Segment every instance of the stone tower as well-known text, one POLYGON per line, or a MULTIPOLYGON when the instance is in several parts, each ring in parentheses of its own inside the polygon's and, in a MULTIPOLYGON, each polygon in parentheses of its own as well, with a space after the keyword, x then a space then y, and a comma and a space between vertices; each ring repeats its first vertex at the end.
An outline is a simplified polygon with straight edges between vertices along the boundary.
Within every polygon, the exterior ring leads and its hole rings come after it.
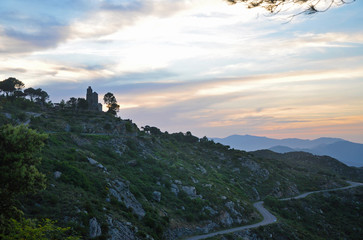
POLYGON ((100 103, 98 103, 98 96, 97 92, 93 92, 92 88, 89 86, 87 90, 86 99, 88 103, 88 108, 89 110, 98 111, 102 111, 102 104, 100 103))

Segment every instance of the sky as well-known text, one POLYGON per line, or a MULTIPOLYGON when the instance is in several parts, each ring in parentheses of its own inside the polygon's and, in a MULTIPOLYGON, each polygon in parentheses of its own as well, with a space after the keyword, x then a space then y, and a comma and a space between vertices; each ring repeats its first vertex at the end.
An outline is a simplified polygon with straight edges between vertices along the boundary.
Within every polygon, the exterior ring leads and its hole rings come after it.
POLYGON ((242 4, 231 5, 222 0, 19 0, 0 0, 0 80, 15 77, 24 82, 27 87, 41 88, 49 93, 52 103, 72 97, 85 97, 87 86, 99 93, 99 102, 107 92, 113 92, 120 106, 119 116, 124 119, 132 119, 139 127, 147 125, 154 126, 169 132, 190 132, 199 137, 224 137, 234 134, 246 134, 279 138, 296 138, 313 139, 320 137, 340 137, 351 141, 363 143, 363 6, 362 0, 313 15, 292 16, 300 10, 295 7, 287 8, 275 15, 270 15, 261 9, 248 9, 242 4))

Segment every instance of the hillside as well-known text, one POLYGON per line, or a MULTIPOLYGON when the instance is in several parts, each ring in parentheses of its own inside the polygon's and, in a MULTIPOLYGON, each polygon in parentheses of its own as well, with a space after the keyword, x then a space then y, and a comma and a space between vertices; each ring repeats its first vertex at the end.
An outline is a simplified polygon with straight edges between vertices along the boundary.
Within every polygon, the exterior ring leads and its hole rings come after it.
POLYGON ((215 240, 251 239, 258 240, 270 239, 277 240, 290 240, 309 239, 313 240, 332 239, 353 239, 360 240, 363 233, 362 217, 361 210, 363 206, 363 187, 346 190, 310 195, 309 197, 292 201, 277 201, 276 199, 270 198, 265 201, 265 205, 277 216, 279 220, 276 224, 260 227, 256 229, 242 231, 237 233, 230 234, 220 237, 208 238, 215 240))
POLYGON ((233 135, 225 138, 213 138, 214 141, 230 146, 233 148, 248 151, 253 151, 267 149, 280 153, 284 153, 298 151, 303 151, 318 155, 326 155, 335 158, 349 166, 362 167, 363 165, 363 144, 355 143, 338 138, 320 138, 313 140, 306 140, 293 138, 283 139, 275 139, 271 138, 246 135, 233 135))
POLYGON ((163 133, 158 128, 146 126, 140 129, 130 120, 125 120, 103 112, 45 109, 24 100, 14 102, 2 101, 0 112, 0 125, 26 123, 30 128, 48 134, 48 139, 41 155, 42 163, 38 168, 47 176, 47 188, 39 193, 21 197, 19 206, 29 218, 49 218, 56 221, 63 226, 69 226, 84 239, 175 239, 190 235, 259 221, 261 217, 252 206, 253 202, 270 196, 278 198, 292 196, 302 192, 346 185, 344 179, 361 180, 363 170, 350 168, 331 158, 321 159, 312 155, 287 156, 271 152, 267 154, 259 152, 251 153, 233 149, 205 138, 200 139, 189 133, 163 133))

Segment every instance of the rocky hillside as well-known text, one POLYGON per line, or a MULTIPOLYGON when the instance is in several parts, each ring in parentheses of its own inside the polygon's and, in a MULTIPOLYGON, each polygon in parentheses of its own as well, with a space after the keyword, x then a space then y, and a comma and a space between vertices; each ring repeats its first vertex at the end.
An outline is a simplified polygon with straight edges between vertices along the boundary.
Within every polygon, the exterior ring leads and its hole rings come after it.
POLYGON ((20 199, 22 209, 27 217, 56 219, 60 225, 72 227, 76 233, 87 239, 176 239, 195 234, 259 221, 261 217, 252 206, 253 202, 271 196, 278 198, 292 196, 307 191, 342 186, 347 183, 342 179, 356 179, 362 176, 362 169, 352 173, 346 165, 342 171, 326 169, 341 169, 341 164, 331 159, 317 163, 309 160, 310 167, 305 167, 307 159, 303 156, 287 158, 282 155, 276 155, 272 158, 259 153, 250 153, 232 149, 204 138, 200 139, 189 133, 163 133, 158 128, 146 126, 140 129, 130 120, 124 120, 102 112, 76 111, 68 110, 40 109, 32 105, 23 105, 5 104, 0 110, 0 124, 27 124, 31 128, 49 135, 47 142, 42 154, 42 164, 38 167, 47 177, 47 189, 37 194, 26 196, 20 199))
POLYGON ((281 201, 271 198, 265 199, 265 205, 277 216, 279 220, 276 224, 260 227, 256 229, 247 230, 219 237, 210 238, 210 240, 228 240, 239 239, 262 240, 266 239, 281 240, 290 240, 309 239, 313 240, 332 239, 341 239, 360 240, 363 233, 362 216, 363 200, 363 187, 359 187, 341 191, 320 193, 311 195, 306 198, 292 201, 281 201))

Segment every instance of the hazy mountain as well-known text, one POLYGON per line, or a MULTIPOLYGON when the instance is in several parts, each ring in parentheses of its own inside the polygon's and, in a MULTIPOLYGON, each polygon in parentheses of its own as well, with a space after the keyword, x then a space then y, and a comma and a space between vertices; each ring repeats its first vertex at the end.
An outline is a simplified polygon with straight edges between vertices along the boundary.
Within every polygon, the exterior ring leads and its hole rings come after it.
POLYGON ((354 166, 359 167, 363 166, 363 144, 355 143, 338 138, 320 138, 313 140, 307 140, 294 138, 282 139, 277 139, 247 135, 234 135, 224 138, 214 138, 213 140, 220 143, 231 146, 233 148, 248 151, 253 151, 263 149, 268 149, 279 153, 283 153, 297 151, 303 151, 312 153, 318 155, 325 155, 333 157, 350 166, 354 166))

